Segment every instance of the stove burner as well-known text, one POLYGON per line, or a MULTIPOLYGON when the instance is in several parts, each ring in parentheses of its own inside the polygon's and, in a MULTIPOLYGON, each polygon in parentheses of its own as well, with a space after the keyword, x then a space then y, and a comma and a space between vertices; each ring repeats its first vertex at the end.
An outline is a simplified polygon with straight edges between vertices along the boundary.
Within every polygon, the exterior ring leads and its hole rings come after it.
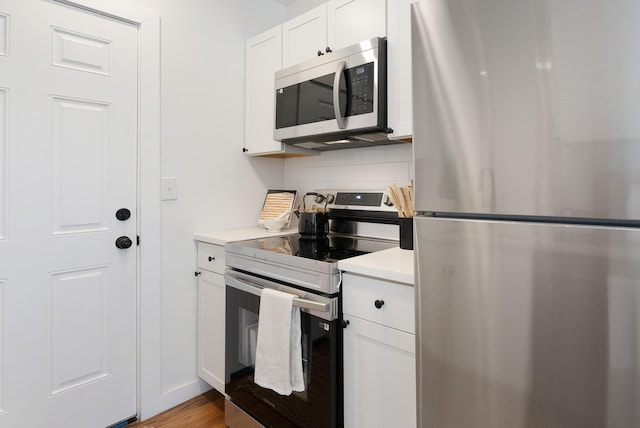
POLYGON ((328 236, 322 237, 316 237, 313 239, 308 239, 301 237, 298 242, 299 246, 299 250, 296 255, 301 257, 313 259, 318 260, 325 260, 330 252, 330 242, 328 236))
POLYGON ((260 250, 331 263, 348 258, 390 248, 397 246, 397 242, 359 237, 335 235, 329 235, 322 237, 315 237, 315 239, 309 239, 305 236, 296 234, 281 236, 263 238, 251 241, 245 241, 242 245, 253 246, 257 246, 260 250))

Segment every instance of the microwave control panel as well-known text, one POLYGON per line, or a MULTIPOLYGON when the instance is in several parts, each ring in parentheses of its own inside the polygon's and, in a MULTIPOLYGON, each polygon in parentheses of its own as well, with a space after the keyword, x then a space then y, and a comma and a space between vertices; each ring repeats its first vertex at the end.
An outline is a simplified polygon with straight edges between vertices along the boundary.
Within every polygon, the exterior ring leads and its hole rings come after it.
POLYGON ((366 63, 346 70, 346 79, 351 89, 347 92, 350 94, 350 98, 347 109, 347 116, 351 116, 373 112, 374 102, 374 62, 366 63))

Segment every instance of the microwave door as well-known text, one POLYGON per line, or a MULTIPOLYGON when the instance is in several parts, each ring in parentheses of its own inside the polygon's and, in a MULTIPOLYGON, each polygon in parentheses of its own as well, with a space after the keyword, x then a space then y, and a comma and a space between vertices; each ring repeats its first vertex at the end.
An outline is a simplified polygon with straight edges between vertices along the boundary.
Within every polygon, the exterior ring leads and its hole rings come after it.
POLYGON ((275 139, 295 138, 304 135, 316 135, 328 132, 337 132, 348 128, 349 104, 349 92, 347 62, 343 60, 326 64, 323 68, 305 73, 302 79, 288 79, 280 88, 276 89, 275 100, 275 139))

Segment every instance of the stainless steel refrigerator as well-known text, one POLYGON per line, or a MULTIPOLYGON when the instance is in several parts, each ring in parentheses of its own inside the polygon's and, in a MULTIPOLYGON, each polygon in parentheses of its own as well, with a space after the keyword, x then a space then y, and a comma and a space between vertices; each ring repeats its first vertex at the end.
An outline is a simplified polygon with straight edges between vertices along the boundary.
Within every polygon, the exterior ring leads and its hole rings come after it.
POLYGON ((415 200, 418 213, 415 222, 417 332, 418 424, 419 428, 640 428, 640 0, 422 0, 412 5, 412 20, 415 200))

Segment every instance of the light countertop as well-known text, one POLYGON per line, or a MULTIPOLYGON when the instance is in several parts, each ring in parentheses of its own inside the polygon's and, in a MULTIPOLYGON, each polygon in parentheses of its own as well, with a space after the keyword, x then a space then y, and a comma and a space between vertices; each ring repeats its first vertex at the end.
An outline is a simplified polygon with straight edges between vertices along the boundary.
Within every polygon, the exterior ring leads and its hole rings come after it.
POLYGON ((398 247, 385 250, 379 251, 339 261, 338 265, 340 270, 386 280, 398 282, 410 285, 414 285, 414 255, 412 250, 404 250, 398 247))
MULTIPOLYGON (((339 261, 338 266, 340 270, 353 273, 401 283, 409 285, 414 285, 414 262, 412 250, 404 250, 397 247, 389 249, 371 253, 339 261)), ((256 226, 252 227, 194 233, 194 240, 217 245, 224 245, 228 242, 232 242, 272 236, 278 236, 297 233, 297 228, 282 229, 278 232, 269 232, 261 227, 256 226)))
POLYGON ((194 233, 194 240, 217 245, 224 245, 228 242, 232 242, 265 237, 286 235, 288 234, 297 233, 297 228, 293 228, 283 229, 278 232, 269 232, 261 227, 256 226, 244 228, 232 229, 194 233))

